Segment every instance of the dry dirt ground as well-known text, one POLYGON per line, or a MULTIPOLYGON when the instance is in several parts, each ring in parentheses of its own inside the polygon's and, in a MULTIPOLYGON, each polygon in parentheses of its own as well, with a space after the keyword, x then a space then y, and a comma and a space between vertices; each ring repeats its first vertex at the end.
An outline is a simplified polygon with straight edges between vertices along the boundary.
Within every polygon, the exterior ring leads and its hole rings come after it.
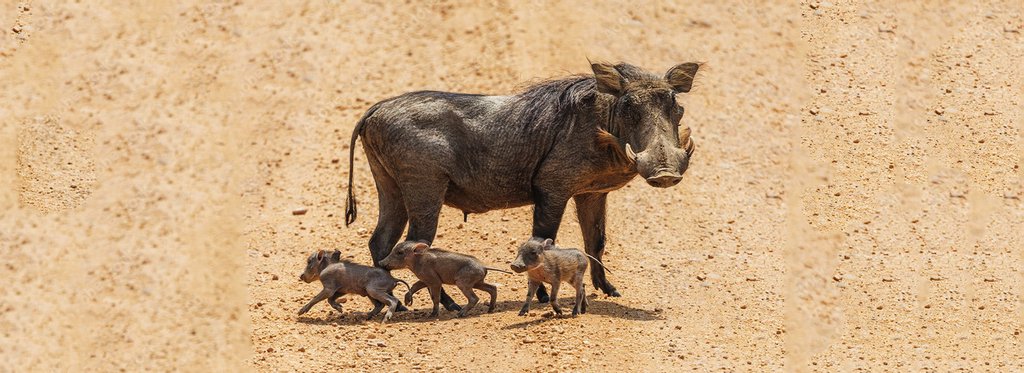
MULTIPOLYGON (((1024 371, 1024 208, 1021 172, 1024 77, 1024 6, 1018 1, 955 2, 701 2, 489 1, 368 2, 324 0, 282 4, 248 1, 56 2, 3 0, 0 16, 0 371, 106 371, 117 370, 400 371, 444 368, 456 371, 1024 371), (419 294, 413 311, 399 314, 390 325, 362 321, 370 302, 350 297, 341 316, 322 303, 304 318, 294 314, 320 287, 297 280, 305 257, 315 249, 339 249, 360 262, 370 262, 366 244, 376 218, 376 195, 361 149, 357 149, 355 179, 362 215, 352 227, 342 225, 349 136, 356 121, 372 102, 407 91, 423 89, 508 94, 541 79, 588 71, 587 58, 628 61, 659 72, 684 61, 705 61, 695 91, 681 96, 698 150, 681 185, 661 191, 636 182, 611 195, 607 265, 624 296, 612 299, 590 291, 591 314, 574 319, 545 317, 546 305, 525 318, 515 315, 526 290, 522 277, 493 273, 488 278, 500 284, 498 313, 426 318, 427 292, 419 294)), ((529 207, 469 216, 445 208, 436 245, 478 256, 488 263, 504 267, 529 231, 529 207)), ((563 246, 581 246, 579 230, 570 206, 559 239, 563 246)))

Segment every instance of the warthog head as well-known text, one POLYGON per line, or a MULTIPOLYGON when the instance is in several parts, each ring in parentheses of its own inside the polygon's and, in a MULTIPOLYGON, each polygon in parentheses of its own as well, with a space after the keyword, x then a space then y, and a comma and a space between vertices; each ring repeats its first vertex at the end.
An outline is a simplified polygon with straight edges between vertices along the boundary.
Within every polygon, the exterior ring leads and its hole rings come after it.
POLYGON ((379 262, 380 267, 389 270, 394 270, 406 268, 410 268, 413 264, 416 256, 421 255, 431 247, 427 244, 422 242, 408 241, 404 241, 397 244, 392 250, 390 254, 379 262))
POLYGON ((321 272, 329 265, 341 261, 341 252, 336 250, 333 252, 327 252, 324 250, 320 250, 310 255, 307 259, 307 266, 300 276, 300 280, 309 283, 318 280, 321 272))
POLYGON ((627 156, 635 164, 637 172, 652 186, 662 188, 670 187, 678 184, 687 168, 694 146, 689 127, 680 130, 679 125, 685 109, 676 102, 676 94, 690 91, 694 77, 700 65, 696 63, 683 63, 668 70, 664 77, 658 77, 632 65, 595 63, 591 65, 595 76, 596 89, 615 98, 610 107, 607 130, 617 137, 627 156))
POLYGON ((554 247, 553 240, 549 239, 543 239, 534 237, 524 243, 519 247, 517 256, 510 266, 516 273, 520 273, 531 270, 541 265, 543 262, 545 251, 554 247))

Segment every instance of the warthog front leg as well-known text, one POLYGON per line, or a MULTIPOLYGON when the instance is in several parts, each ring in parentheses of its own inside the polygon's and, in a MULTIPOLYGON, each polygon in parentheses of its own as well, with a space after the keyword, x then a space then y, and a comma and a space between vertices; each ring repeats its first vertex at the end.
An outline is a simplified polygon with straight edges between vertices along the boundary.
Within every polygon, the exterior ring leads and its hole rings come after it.
MULTIPOLYGON (((589 193, 575 196, 577 215, 584 241, 585 252, 601 261, 605 246, 606 193, 589 193)), ((617 297, 621 295, 612 284, 607 280, 604 266, 593 259, 588 259, 590 263, 591 278, 595 288, 600 289, 607 295, 617 297)))
POLYGON ((524 304, 521 309, 519 313, 520 316, 523 316, 527 314, 529 310, 530 304, 532 301, 535 293, 538 288, 541 284, 532 280, 529 280, 528 288, 528 292, 524 304))
POLYGON ((439 308, 440 294, 442 290, 442 285, 439 283, 435 285, 428 285, 428 290, 430 293, 432 300, 433 306, 431 314, 428 316, 433 317, 437 317, 439 314, 439 308))
MULTIPOLYGON (((553 193, 538 192, 536 192, 533 219, 533 229, 532 233, 533 237, 549 238, 555 241, 568 199, 568 197, 561 197, 553 193)), ((545 303, 549 301, 549 297, 543 284, 538 284, 536 295, 539 303, 545 303)))
POLYGON ((319 293, 311 300, 304 306, 299 310, 298 315, 302 315, 306 313, 316 304, 326 299, 335 293, 335 289, 329 289, 325 288, 319 293))

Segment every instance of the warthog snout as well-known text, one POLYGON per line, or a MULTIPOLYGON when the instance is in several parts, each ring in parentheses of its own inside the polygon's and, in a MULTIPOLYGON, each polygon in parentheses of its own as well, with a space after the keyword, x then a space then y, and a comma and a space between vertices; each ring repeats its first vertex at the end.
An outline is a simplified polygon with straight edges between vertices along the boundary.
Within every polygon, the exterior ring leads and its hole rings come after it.
POLYGON ((525 271, 527 269, 525 265, 521 263, 512 263, 510 267, 511 267, 511 269, 517 273, 521 273, 525 271))
POLYGON ((652 186, 660 188, 665 188, 673 186, 679 183, 683 176, 666 171, 662 171, 654 176, 646 178, 647 183, 652 186))
POLYGON ((660 144, 637 154, 635 160, 639 175, 644 178, 649 185, 659 188, 668 188, 676 185, 681 181, 683 173, 687 170, 689 161, 689 154, 683 149, 660 144))

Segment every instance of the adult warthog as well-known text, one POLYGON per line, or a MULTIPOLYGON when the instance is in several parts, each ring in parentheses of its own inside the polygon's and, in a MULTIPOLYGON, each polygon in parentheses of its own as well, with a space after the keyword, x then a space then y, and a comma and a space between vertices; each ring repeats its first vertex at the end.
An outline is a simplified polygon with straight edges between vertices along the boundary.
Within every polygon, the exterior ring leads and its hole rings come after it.
MULTIPOLYGON (((699 63, 681 63, 659 77, 633 65, 593 63, 593 73, 539 83, 514 96, 494 96, 428 91, 408 93, 374 104, 359 121, 352 135, 346 225, 357 218, 356 201, 352 192, 352 171, 355 143, 360 136, 377 187, 379 202, 379 219, 368 245, 375 265, 387 256, 408 224, 407 240, 433 242, 442 203, 461 210, 467 214, 534 204, 532 236, 555 239, 569 198, 575 199, 586 252, 600 261, 605 245, 606 193, 621 188, 639 173, 651 187, 666 188, 678 184, 686 170, 694 148, 689 129, 678 127, 685 109, 676 102, 676 94, 690 91, 699 63)), ((590 264, 593 285, 612 297, 620 294, 606 278, 603 265, 590 264)), ((542 286, 537 293, 543 303, 549 297, 542 286)), ((444 305, 452 310, 453 301, 444 293, 444 305)))

